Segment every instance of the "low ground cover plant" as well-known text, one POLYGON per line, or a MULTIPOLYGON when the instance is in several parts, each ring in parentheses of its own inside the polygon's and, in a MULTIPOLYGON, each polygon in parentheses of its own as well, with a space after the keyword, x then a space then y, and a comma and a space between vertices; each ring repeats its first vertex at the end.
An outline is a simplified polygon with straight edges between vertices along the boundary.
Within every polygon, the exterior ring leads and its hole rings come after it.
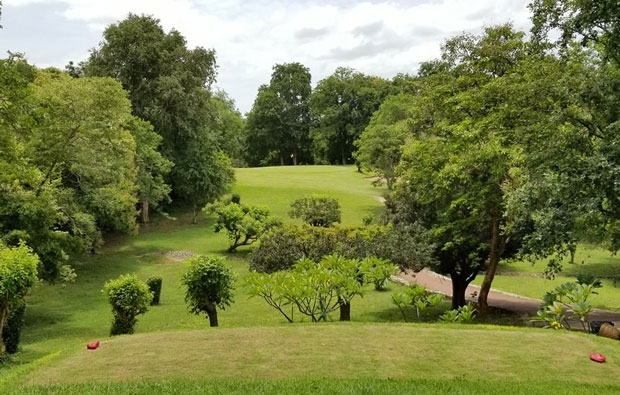
POLYGON ((440 316, 440 321, 448 323, 463 323, 467 324, 472 323, 476 316, 476 309, 473 304, 467 302, 467 304, 456 309, 449 310, 445 312, 440 316))
POLYGON ((406 311, 408 306, 413 306, 415 309, 417 318, 419 321, 421 312, 428 307, 438 305, 443 300, 443 296, 440 294, 434 293, 424 287, 415 285, 406 288, 404 292, 396 293, 392 295, 392 301, 399 309, 405 322, 408 322, 406 311))

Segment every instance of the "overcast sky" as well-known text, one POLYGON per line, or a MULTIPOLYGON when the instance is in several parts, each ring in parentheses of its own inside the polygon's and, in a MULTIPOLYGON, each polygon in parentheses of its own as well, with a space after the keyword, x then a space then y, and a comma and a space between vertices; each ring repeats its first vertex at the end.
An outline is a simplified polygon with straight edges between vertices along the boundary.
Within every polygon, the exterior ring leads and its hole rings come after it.
POLYGON ((441 44, 446 38, 464 32, 478 32, 485 26, 511 21, 517 29, 529 30, 528 0, 379 0, 365 1, 343 0, 48 0, 3 0, 1 24, 5 27, 0 31, 0 50, 25 53, 28 60, 40 67, 53 66, 61 68, 71 60, 78 62, 86 58, 90 49, 99 43, 105 26, 124 18, 129 12, 151 14, 160 19, 165 29, 176 28, 187 38, 190 47, 200 46, 216 49, 218 67, 218 87, 225 90, 235 99, 240 110, 244 113, 250 110, 259 85, 269 81, 272 66, 276 63, 299 61, 311 69, 313 84, 332 73, 338 66, 349 66, 366 73, 390 78, 399 72, 414 73, 421 62, 438 57, 441 44))

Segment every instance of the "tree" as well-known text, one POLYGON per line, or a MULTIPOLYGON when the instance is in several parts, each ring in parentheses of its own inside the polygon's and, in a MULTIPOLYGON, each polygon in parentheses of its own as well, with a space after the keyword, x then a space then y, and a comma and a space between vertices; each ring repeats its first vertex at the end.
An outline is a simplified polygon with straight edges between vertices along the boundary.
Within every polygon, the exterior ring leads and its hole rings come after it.
POLYGON ((92 51, 88 60, 81 65, 86 76, 108 76, 119 80, 129 93, 134 115, 151 123, 156 133, 162 136, 160 151, 165 158, 173 162, 174 166, 167 179, 172 188, 172 195, 176 200, 188 203, 193 206, 195 215, 198 207, 213 201, 225 191, 232 180, 230 162, 224 159, 219 147, 218 132, 214 128, 217 108, 211 105, 210 85, 215 81, 216 68, 214 51, 202 48, 188 49, 184 37, 177 31, 164 32, 157 18, 130 14, 125 20, 107 27, 104 32, 104 37, 99 47, 92 51))
POLYGON ((128 127, 135 141, 136 146, 135 161, 137 170, 136 181, 141 214, 140 218, 143 223, 148 223, 150 208, 158 208, 162 202, 170 202, 169 194, 171 190, 170 186, 165 183, 165 178, 171 170, 173 163, 162 156, 158 150, 158 148, 162 140, 161 136, 155 133, 152 126, 147 122, 134 117, 129 122, 128 127))
POLYGON ((311 134, 317 159, 330 163, 351 163, 354 147, 354 143, 368 124, 373 114, 390 91, 389 83, 385 80, 378 77, 367 76, 348 68, 338 68, 332 75, 320 81, 311 96, 311 115, 313 119, 313 126, 311 134))
POLYGON ((310 142, 309 132, 310 124, 310 110, 311 76, 308 68, 299 63, 286 63, 274 65, 269 85, 264 85, 260 87, 252 109, 248 116, 248 143, 250 154, 248 160, 250 164, 269 163, 278 158, 280 165, 284 165, 288 158, 292 158, 293 166, 299 163, 300 159, 309 160, 310 142))
POLYGON ((213 110, 212 128, 216 135, 217 144, 228 157, 232 159, 234 166, 239 166, 245 163, 244 158, 246 143, 246 130, 245 121, 236 107, 233 99, 225 91, 217 91, 210 100, 210 105, 215 108, 213 110))
POLYGON ((542 42, 546 41, 552 30, 559 30, 560 34, 558 41, 559 47, 566 48, 571 45, 574 39, 579 39, 584 46, 593 42, 603 48, 603 55, 620 65, 620 25, 618 18, 620 11, 620 4, 614 0, 533 0, 529 7, 533 11, 532 20, 533 24, 532 31, 535 40, 542 42))
POLYGON ((330 227, 335 223, 341 221, 341 210, 337 199, 324 195, 312 195, 300 198, 291 203, 291 210, 288 214, 293 218, 300 218, 306 223, 312 226, 325 227, 330 227))
POLYGON ((132 334, 137 321, 136 317, 147 312, 153 296, 147 284, 142 281, 135 275, 122 275, 117 279, 106 282, 104 286, 104 291, 112 307, 114 319, 110 331, 110 335, 132 334))
POLYGON ((226 230, 229 241, 229 245, 228 252, 234 252, 238 247, 252 244, 257 241, 266 232, 272 228, 281 224, 281 220, 271 215, 269 208, 242 204, 230 203, 226 204, 219 202, 218 203, 207 205, 203 210, 208 213, 215 213, 217 216, 215 224, 215 232, 217 233, 222 230, 226 230))
POLYGON ((211 328, 218 326, 218 309, 224 309, 231 305, 234 292, 235 275, 232 270, 222 257, 215 257, 199 256, 187 260, 187 268, 182 278, 182 282, 186 288, 186 294, 185 299, 189 306, 190 311, 197 315, 206 313, 209 319, 211 328))
POLYGON ((409 138, 414 136, 406 120, 412 116, 411 111, 415 98, 408 94, 398 94, 387 98, 373 116, 370 122, 355 144, 358 150, 354 156, 362 166, 374 172, 386 182, 388 189, 392 191, 396 176, 396 168, 400 162, 402 147, 409 138))
POLYGON ((429 75, 421 91, 422 98, 416 103, 427 108, 416 113, 433 114, 431 123, 425 115, 414 119, 412 125, 418 137, 408 145, 403 156, 402 181, 396 199, 396 205, 401 207, 401 218, 408 218, 404 222, 418 222, 427 228, 436 247, 437 262, 431 266, 437 271, 451 275, 453 290, 453 309, 464 305, 466 287, 483 268, 486 272, 479 298, 479 308, 483 313, 487 307, 486 298, 500 258, 506 250, 505 215, 505 194, 513 182, 519 168, 522 150, 514 144, 514 133, 529 119, 512 117, 512 109, 505 106, 508 92, 505 85, 505 78, 519 66, 526 54, 522 33, 513 31, 510 24, 486 29, 482 36, 461 35, 447 41, 443 48, 442 61, 445 65, 429 75))
MULTIPOLYGON (((0 243, 0 332, 1 334, 7 320, 16 309, 21 308, 24 302, 25 297, 37 280, 37 266, 39 262, 37 255, 33 253, 31 249, 22 244, 16 247, 8 247, 0 243)), ((3 337, 0 337, 0 352, 2 352, 3 344, 3 337)))

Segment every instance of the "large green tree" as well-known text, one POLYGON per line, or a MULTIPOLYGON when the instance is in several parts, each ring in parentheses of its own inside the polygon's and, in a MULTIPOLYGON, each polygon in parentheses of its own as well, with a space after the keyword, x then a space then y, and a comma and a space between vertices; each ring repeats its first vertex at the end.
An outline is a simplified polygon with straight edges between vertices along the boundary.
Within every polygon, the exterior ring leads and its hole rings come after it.
POLYGON ((160 150, 166 158, 175 164, 168 177, 174 199, 189 203, 196 209, 204 204, 200 195, 213 199, 226 190, 231 181, 229 161, 222 160, 214 117, 215 107, 211 105, 210 85, 215 81, 216 71, 215 52, 199 47, 188 50, 185 38, 176 30, 165 32, 157 18, 130 14, 124 21, 106 27, 101 44, 91 52, 89 59, 81 65, 85 76, 108 76, 119 80, 129 93, 134 115, 151 123, 158 134, 163 138, 160 150), (216 174, 222 171, 226 174, 216 174))
POLYGON ((299 63, 275 64, 271 77, 270 83, 260 87, 252 109, 248 115, 247 128, 248 161, 251 165, 270 164, 279 161, 280 165, 288 164, 290 159, 294 165, 302 161, 307 162, 311 160, 310 151, 311 142, 309 137, 310 125, 310 110, 311 76, 309 69, 299 63))
POLYGON ((311 96, 311 104, 313 124, 311 132, 316 158, 322 162, 347 164, 353 161, 354 144, 368 124, 373 114, 378 108, 391 89, 389 82, 379 77, 368 76, 349 68, 337 68, 332 75, 320 81, 311 96))

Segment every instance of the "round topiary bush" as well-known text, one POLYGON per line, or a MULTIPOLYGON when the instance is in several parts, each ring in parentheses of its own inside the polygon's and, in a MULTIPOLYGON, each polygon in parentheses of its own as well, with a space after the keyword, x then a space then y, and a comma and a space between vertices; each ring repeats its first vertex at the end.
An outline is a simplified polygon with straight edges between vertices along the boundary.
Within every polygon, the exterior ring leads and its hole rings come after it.
POLYGON ((146 312, 153 298, 153 296, 149 289, 148 285, 142 281, 135 275, 121 275, 118 279, 108 281, 104 286, 104 291, 112 307, 113 315, 113 321, 110 333, 111 335, 130 334, 134 333, 134 327, 137 321, 136 317, 146 312))

